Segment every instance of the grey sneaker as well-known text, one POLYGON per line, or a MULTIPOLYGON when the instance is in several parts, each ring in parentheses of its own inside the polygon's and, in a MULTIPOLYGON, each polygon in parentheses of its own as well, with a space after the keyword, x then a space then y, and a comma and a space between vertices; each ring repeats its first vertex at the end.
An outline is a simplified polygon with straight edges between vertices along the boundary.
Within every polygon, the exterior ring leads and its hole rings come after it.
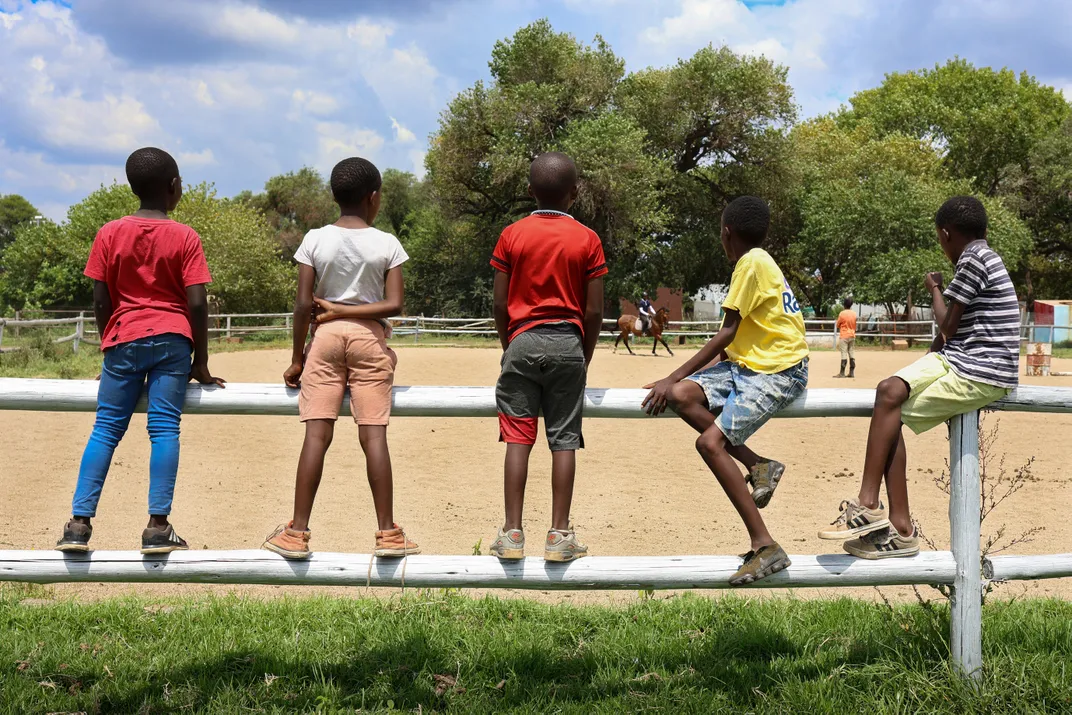
POLYGON ((888 527, 890 523, 884 506, 880 503, 877 509, 871 509, 861 505, 856 498, 841 501, 840 514, 831 524, 831 526, 818 532, 819 538, 827 540, 843 540, 859 536, 888 527))
POLYGON ((522 529, 514 529, 506 530, 500 529, 497 536, 490 546, 489 550, 490 554, 505 560, 518 560, 524 558, 525 537, 522 529))
POLYGON ((771 460, 758 462, 750 471, 747 480, 752 486, 752 498, 757 507, 761 509, 768 505, 785 470, 785 465, 779 462, 771 460))
POLYGON ((552 529, 548 531, 546 540, 544 557, 546 561, 561 562, 566 562, 581 558, 588 554, 588 547, 578 541, 574 530, 571 528, 567 530, 560 530, 552 529))
POLYGON ((750 584, 783 570, 790 566, 791 562, 784 550, 778 544, 774 543, 743 555, 744 563, 730 579, 730 585, 737 586, 750 584))
POLYGON ((88 544, 90 538, 92 534, 92 527, 72 519, 65 525, 62 537, 57 543, 56 549, 65 552, 87 552, 91 549, 88 544))
POLYGON ((865 535, 860 538, 848 541, 842 546, 846 552, 857 557, 872 560, 916 556, 920 550, 920 541, 915 529, 910 536, 903 536, 891 526, 865 535))
POLYGON ((176 550, 188 550, 188 543, 176 533, 172 525, 168 524, 165 528, 149 527, 143 529, 141 553, 147 555, 169 553, 176 550))

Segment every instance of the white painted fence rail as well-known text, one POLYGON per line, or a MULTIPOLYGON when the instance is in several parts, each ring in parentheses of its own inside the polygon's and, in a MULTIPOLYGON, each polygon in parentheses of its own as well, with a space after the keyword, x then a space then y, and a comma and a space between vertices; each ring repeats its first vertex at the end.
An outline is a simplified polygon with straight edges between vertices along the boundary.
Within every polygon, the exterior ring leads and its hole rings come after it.
MULTIPOLYGON (((954 587, 951 609, 951 652, 954 663, 966 676, 981 678, 982 658, 981 602, 984 579, 1000 580, 1072 577, 1072 553, 1037 556, 998 556, 983 563, 980 551, 978 412, 953 418, 950 443, 951 486, 950 507, 952 552, 925 552, 913 558, 871 562, 842 555, 793 556, 790 569, 761 581, 755 587, 779 587, 944 584, 954 587)), ((263 551, 180 551, 164 557, 144 557, 136 552, 97 552, 75 556, 43 551, 0 551, 0 581, 62 582, 85 581, 316 584, 402 586, 403 563, 354 554, 317 554, 307 562, 290 562, 263 551)), ((556 589, 660 589, 723 588, 740 563, 739 556, 629 557, 595 556, 570 564, 548 564, 536 558, 506 565, 489 556, 413 556, 405 561, 405 582, 409 586, 556 589)), ((281 385, 231 383, 224 389, 191 384, 187 393, 186 414, 297 415, 297 392, 281 385)), ((492 417, 495 413, 493 387, 395 387, 392 414, 402 417, 492 417)), ((36 380, 5 378, 0 379, 0 409, 87 412, 96 410, 96 381, 36 380)), ((780 413, 779 417, 857 417, 871 415, 875 391, 855 389, 811 389, 780 413)), ((1024 386, 991 407, 1005 411, 1072 412, 1072 388, 1024 386)), ((644 418, 640 405, 644 390, 591 388, 586 391, 585 413, 587 417, 644 418)))

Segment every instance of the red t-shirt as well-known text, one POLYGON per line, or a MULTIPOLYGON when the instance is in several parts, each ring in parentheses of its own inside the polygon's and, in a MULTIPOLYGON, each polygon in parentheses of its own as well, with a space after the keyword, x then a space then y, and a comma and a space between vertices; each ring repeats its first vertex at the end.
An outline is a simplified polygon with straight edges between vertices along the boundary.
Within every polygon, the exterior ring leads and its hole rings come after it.
POLYGON ((102 337, 102 349, 152 336, 173 333, 193 339, 186 292, 186 287, 212 282, 199 235, 189 226, 167 219, 152 219, 129 216, 104 225, 96 235, 84 273, 89 278, 107 283, 114 311, 102 337))
POLYGON ((572 323, 583 329, 587 281, 608 274, 601 242, 596 233, 568 215, 557 212, 537 212, 508 226, 502 233, 491 258, 491 266, 509 276, 508 305, 510 339, 538 325, 564 321, 572 323))

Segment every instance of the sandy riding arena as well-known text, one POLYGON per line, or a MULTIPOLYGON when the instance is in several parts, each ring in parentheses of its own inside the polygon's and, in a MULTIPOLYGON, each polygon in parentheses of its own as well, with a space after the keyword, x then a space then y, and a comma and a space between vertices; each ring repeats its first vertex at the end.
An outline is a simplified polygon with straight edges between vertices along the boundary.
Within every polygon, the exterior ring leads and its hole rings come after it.
MULTIPOLYGON (((740 521, 693 449, 694 434, 677 419, 591 420, 585 423, 586 448, 580 455, 574 510, 575 524, 594 555, 658 555, 744 552, 748 544, 740 521)), ((290 514, 294 472, 304 431, 296 418, 244 416, 188 416, 183 422, 182 459, 172 521, 194 548, 233 549, 259 547, 266 533, 290 514)), ((395 418, 389 431, 394 462, 396 516, 427 553, 470 554, 481 539, 485 546, 502 518, 501 467, 503 453, 494 419, 395 418)), ((750 444, 759 453, 786 462, 787 474, 765 515, 772 532, 791 553, 826 553, 839 546, 816 539, 816 531, 835 517, 840 500, 857 492, 867 426, 865 418, 774 420, 750 444)), ((92 414, 0 412, 0 548, 51 549, 67 517, 80 456, 92 424, 92 414)), ((1046 528, 1033 542, 1015 546, 1012 553, 1052 553, 1072 550, 1072 525, 1063 512, 1072 501, 1072 416, 1031 414, 1001 414, 998 450, 1010 471, 1035 455, 1032 481, 983 522, 984 537, 1005 524, 1010 537, 1036 525, 1046 528)), ((339 423, 313 517, 314 550, 369 553, 375 521, 355 426, 347 420, 339 423)), ((135 415, 128 438, 119 446, 95 523, 94 546, 101 549, 135 549, 144 523, 149 449, 144 415, 135 415)), ((481 348, 399 347, 398 385, 491 385, 497 376, 499 351, 481 348)), ((948 502, 933 482, 948 454, 945 428, 920 437, 908 436, 910 489, 916 518, 942 548, 948 548, 948 502)), ((588 379, 591 386, 636 387, 662 376, 692 353, 686 349, 654 358, 641 346, 636 357, 600 348, 588 379)), ((838 356, 831 351, 812 354, 811 387, 871 387, 922 352, 861 351, 856 381, 835 380, 838 356)), ((213 372, 233 382, 278 382, 289 357, 285 351, 223 353, 213 358, 213 372)), ((544 444, 534 451, 525 516, 530 541, 539 546, 549 518, 549 458, 544 444)), ((87 597, 120 593, 183 593, 209 589, 266 595, 315 589, 183 585, 139 586, 119 585, 57 585, 57 594, 87 597)), ((1068 579, 1008 585, 998 593, 1072 596, 1072 581, 1068 579)), ((630 594, 563 594, 544 597, 571 600, 636 598, 630 594)), ((873 596, 872 589, 824 590, 821 595, 873 596)), ((1038 378, 1031 384, 1072 385, 1072 379, 1038 378)), ((1056 361, 1055 370, 1072 370, 1072 361, 1056 361)), ((892 588, 883 591, 902 598, 912 591, 892 588)), ((991 427, 1000 416, 991 414, 983 426, 991 427)), ((821 592, 795 591, 797 597, 821 592)))

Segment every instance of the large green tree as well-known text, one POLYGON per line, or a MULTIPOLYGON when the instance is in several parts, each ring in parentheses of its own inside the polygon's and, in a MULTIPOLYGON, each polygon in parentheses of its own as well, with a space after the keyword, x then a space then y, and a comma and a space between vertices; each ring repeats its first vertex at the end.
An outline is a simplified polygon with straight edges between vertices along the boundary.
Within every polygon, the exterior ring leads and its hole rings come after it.
POLYGON ((794 109, 783 69, 761 58, 744 58, 724 49, 706 48, 677 66, 625 76, 624 64, 599 36, 589 46, 539 20, 495 45, 490 64, 492 82, 479 83, 458 95, 445 112, 428 156, 429 185, 446 221, 460 221, 470 239, 459 246, 439 275, 445 283, 471 285, 470 296, 486 295, 492 277, 486 261, 502 228, 535 207, 526 190, 528 165, 540 153, 555 149, 573 155, 580 170, 580 196, 573 215, 600 234, 608 260, 608 302, 659 283, 692 288, 728 277, 718 242, 718 218, 728 198, 773 183, 780 167, 784 125, 793 119, 794 109))
POLYGON ((267 180, 263 192, 256 194, 246 191, 235 197, 235 201, 248 204, 262 212, 274 231, 276 239, 285 257, 291 258, 306 232, 333 222, 338 219, 338 210, 331 194, 330 187, 318 171, 308 166, 297 171, 275 176, 267 180))
POLYGON ((20 195, 16 194, 0 195, 0 252, 2 252, 5 246, 12 240, 15 228, 21 224, 31 221, 38 215, 38 211, 30 202, 20 195))

